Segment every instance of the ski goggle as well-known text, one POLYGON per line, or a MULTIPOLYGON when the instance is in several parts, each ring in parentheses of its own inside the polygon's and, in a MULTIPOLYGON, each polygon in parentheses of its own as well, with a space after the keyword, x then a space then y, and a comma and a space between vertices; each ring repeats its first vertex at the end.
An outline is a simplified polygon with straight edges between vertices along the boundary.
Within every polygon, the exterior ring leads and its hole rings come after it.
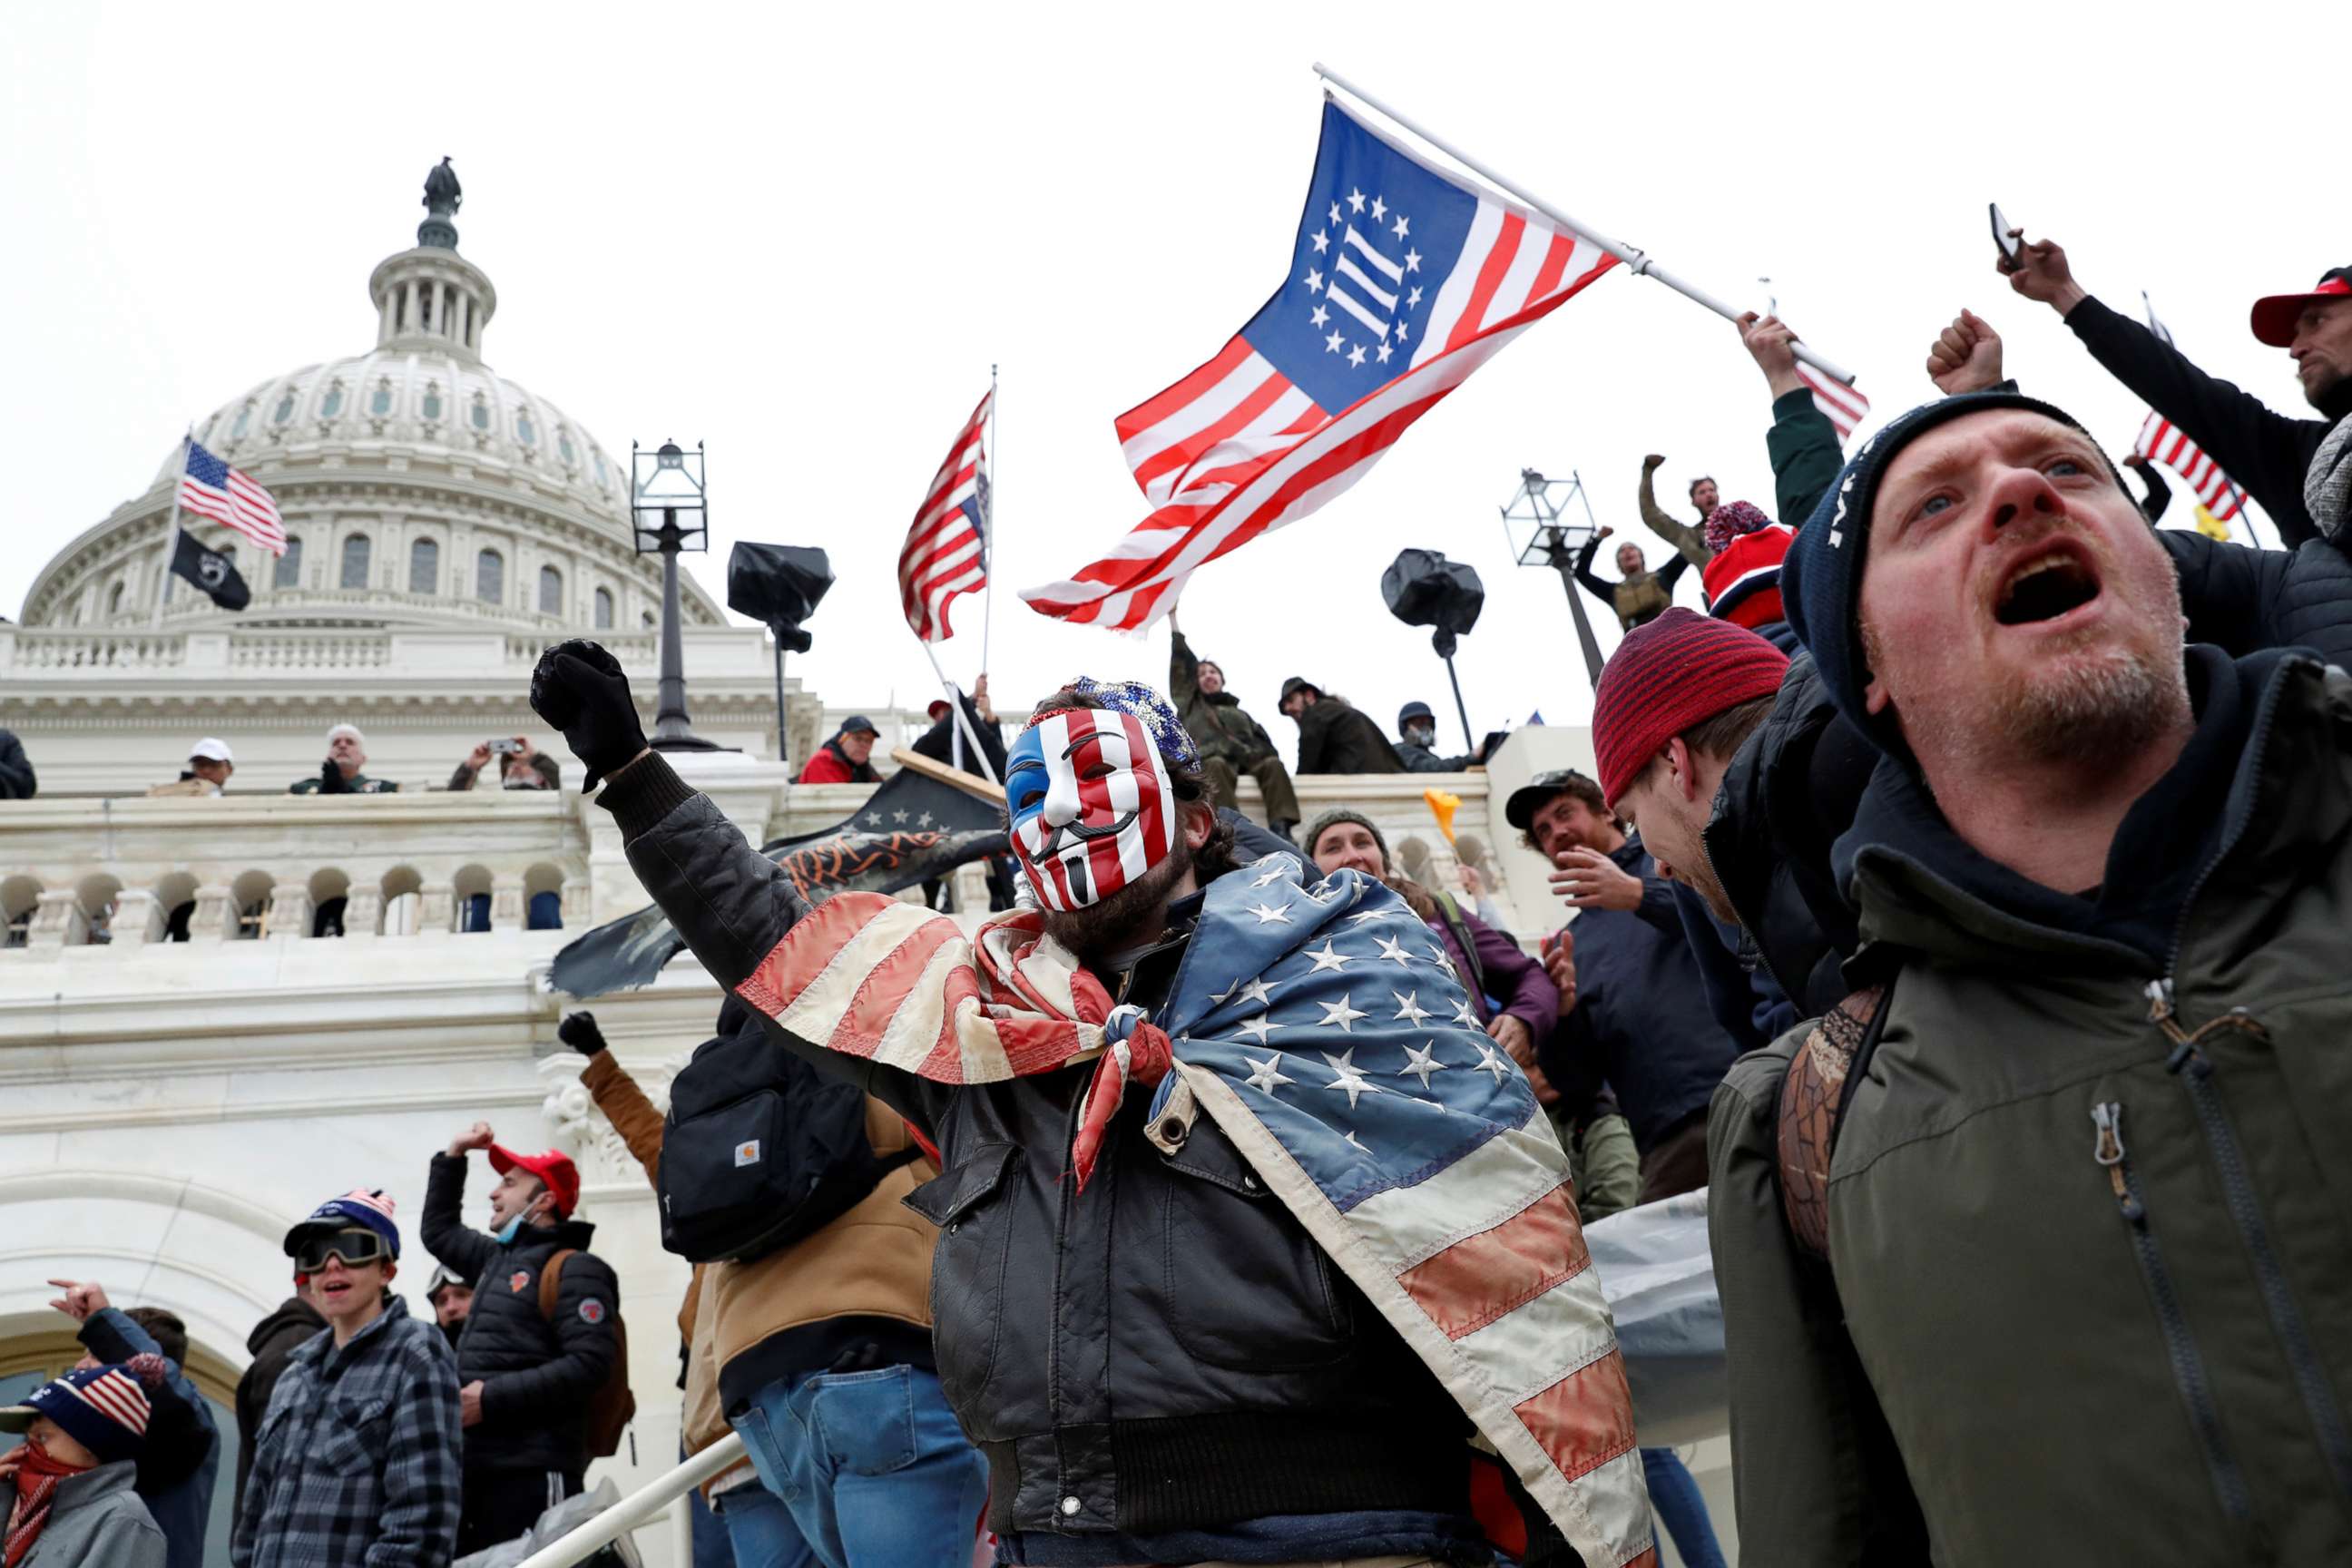
POLYGON ((383 1238, 374 1232, 359 1226, 332 1232, 321 1232, 303 1237, 295 1244, 294 1259, 299 1271, 313 1275, 323 1269, 330 1257, 341 1258, 347 1267, 357 1267, 387 1259, 391 1254, 383 1238))

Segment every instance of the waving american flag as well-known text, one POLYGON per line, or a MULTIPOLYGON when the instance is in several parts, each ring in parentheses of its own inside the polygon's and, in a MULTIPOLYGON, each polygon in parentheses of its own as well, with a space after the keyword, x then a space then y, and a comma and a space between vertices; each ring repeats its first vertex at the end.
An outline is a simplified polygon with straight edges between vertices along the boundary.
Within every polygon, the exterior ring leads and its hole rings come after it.
POLYGON ((241 470, 233 468, 191 438, 187 443, 176 501, 181 510, 211 519, 241 534, 264 550, 278 555, 285 554, 288 538, 281 516, 271 493, 241 470))
POLYGON ((948 611, 950 599, 985 585, 989 563, 989 480, 984 437, 994 394, 992 388, 974 409, 935 476, 911 525, 898 564, 903 611, 911 628, 923 642, 942 641, 952 635, 948 611))
POLYGON ((1116 421, 1126 459, 1154 511, 1102 557, 1066 579, 1024 591, 1024 601, 1047 616, 1123 629, 1140 628, 1171 607, 1190 573, 1260 534, 1307 515, 1353 484, 1412 423, 1511 340, 1615 265, 1612 255, 1481 187, 1432 167, 1378 135, 1333 101, 1326 104, 1316 166, 1288 275, 1276 292, 1213 359, 1116 421))

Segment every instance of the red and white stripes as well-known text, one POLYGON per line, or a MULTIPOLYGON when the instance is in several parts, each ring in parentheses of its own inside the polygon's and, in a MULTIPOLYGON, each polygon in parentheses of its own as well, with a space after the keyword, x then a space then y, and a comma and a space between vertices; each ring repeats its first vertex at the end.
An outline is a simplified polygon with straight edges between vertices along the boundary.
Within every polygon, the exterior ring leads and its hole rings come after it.
POLYGON ((993 390, 975 407, 934 478, 910 527, 899 558, 898 574, 903 609, 911 630, 925 642, 941 641, 953 635, 947 612, 950 599, 985 585, 988 552, 983 531, 987 522, 984 431, 992 405, 993 390))
POLYGON ((1796 374, 1812 393, 1815 405, 1831 421, 1842 441, 1851 437, 1853 432, 1868 415, 1871 406, 1870 400, 1853 385, 1836 381, 1800 361, 1795 365, 1796 374))
POLYGON ((2216 521, 2225 522, 2236 517, 2243 507, 2245 493, 2208 455, 2174 425, 2152 411, 2147 416, 2134 444, 2135 454, 2171 468, 2189 485, 2198 500, 2216 521))

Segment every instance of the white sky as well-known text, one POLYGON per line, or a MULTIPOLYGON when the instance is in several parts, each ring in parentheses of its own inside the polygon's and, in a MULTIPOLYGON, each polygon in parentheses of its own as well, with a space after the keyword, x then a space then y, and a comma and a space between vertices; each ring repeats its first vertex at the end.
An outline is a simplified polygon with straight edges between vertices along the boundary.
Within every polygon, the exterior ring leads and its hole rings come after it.
MULTIPOLYGON (((2013 297, 1992 271, 1984 203, 2065 244, 2082 282, 2120 310, 2147 289, 2189 354, 2287 410, 2303 411, 2284 357, 2248 335, 2247 304, 2351 258, 2340 220, 2341 93, 2310 25, 2326 7, 2036 8, 1381 5, 786 7, 47 5, 11 13, 0 166, 7 350, 0 411, 15 447, 0 609, 13 614, 46 558, 146 483, 184 426, 269 375, 371 343, 368 270, 413 240, 424 174, 447 153, 466 184, 460 247, 499 286, 487 360, 582 420, 610 450, 672 437, 709 446, 714 549, 693 568, 717 598, 735 538, 824 545, 839 578, 793 669, 832 703, 919 702, 929 673, 898 610, 892 569, 906 523, 994 360, 1003 366, 995 689, 1025 700, 1076 672, 1164 678, 1165 631, 1143 642, 1038 617, 1012 591, 1068 574, 1144 515, 1110 421, 1213 354, 1282 280, 1315 151, 1320 58, 1556 204, 1723 296, 1760 306, 1768 275, 1788 320, 1858 374, 1883 417, 1933 395, 1920 367, 1932 334, 1964 303, 2003 329, 2012 372, 2124 450, 2142 415, 2046 309, 2013 297)), ((1556 577, 1514 567, 1497 513, 1524 466, 1584 474, 1601 518, 1664 560, 1632 504, 1641 455, 1664 450, 1663 500, 1702 470, 1770 510, 1765 386, 1728 326, 1648 280, 1612 275, 1540 324, 1415 427, 1352 492, 1195 576, 1181 618, 1286 752, 1275 691, 1294 670, 1351 696, 1386 727, 1402 700, 1427 699, 1459 739, 1429 635, 1387 616, 1377 579, 1400 547, 1434 547, 1478 568, 1489 604, 1457 659, 1475 727, 1583 718, 1590 697, 1556 577)), ((965 678, 980 666, 978 601, 964 599, 942 662, 965 678)))

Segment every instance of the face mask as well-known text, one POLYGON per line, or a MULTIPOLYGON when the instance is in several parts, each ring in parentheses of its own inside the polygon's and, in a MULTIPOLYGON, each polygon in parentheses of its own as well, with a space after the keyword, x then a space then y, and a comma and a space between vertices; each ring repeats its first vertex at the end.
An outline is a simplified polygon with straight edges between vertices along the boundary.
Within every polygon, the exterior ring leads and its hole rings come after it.
POLYGON ((1436 737, 1434 730, 1426 726, 1415 725, 1406 729, 1405 734, 1408 743, 1426 749, 1433 749, 1436 737))
POLYGON ((511 1246, 531 1213, 531 1205, 527 1205, 525 1209, 520 1212, 494 1233, 494 1239, 501 1246, 511 1246))
POLYGON ((1013 847, 1045 909, 1065 912, 1096 905, 1142 876, 1173 851, 1179 819, 1178 802, 1156 749, 1140 721, 1127 713, 1069 709, 1039 719, 1019 737, 1007 758, 1006 784, 1013 847))

